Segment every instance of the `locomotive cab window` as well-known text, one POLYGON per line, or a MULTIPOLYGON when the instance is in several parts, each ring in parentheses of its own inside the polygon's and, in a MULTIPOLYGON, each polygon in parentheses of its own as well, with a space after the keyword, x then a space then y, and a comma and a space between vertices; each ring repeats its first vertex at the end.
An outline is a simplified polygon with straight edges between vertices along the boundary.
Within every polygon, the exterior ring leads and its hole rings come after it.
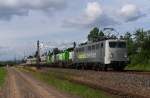
POLYGON ((126 48, 126 43, 124 42, 109 42, 109 47, 112 48, 126 48))
POLYGON ((103 43, 101 43, 101 48, 103 48, 103 43))
POLYGON ((124 42, 119 42, 118 45, 119 48, 126 48, 126 43, 124 42))

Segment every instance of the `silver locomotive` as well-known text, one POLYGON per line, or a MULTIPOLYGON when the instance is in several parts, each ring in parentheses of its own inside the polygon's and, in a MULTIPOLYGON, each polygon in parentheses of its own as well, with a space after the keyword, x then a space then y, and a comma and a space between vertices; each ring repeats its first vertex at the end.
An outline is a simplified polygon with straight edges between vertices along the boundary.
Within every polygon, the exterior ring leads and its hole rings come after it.
POLYGON ((128 62, 127 51, 126 41, 125 40, 113 39, 107 39, 109 40, 105 40, 93 43, 90 43, 86 45, 80 46, 74 49, 74 56, 73 61, 74 65, 78 68, 82 68, 91 67, 97 69, 103 70, 107 70, 107 68, 113 68, 115 70, 123 70, 127 63, 128 62))

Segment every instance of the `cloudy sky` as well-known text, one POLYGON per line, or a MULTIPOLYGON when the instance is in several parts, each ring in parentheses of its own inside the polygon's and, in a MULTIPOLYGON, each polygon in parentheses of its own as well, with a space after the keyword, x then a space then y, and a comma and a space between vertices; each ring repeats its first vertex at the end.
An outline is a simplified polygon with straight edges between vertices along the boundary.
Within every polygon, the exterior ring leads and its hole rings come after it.
POLYGON ((24 54, 27 55, 31 54, 36 49, 35 46, 37 40, 44 42, 49 42, 49 44, 52 47, 60 45, 60 43, 66 43, 76 41, 80 42, 81 41, 85 41, 87 35, 92 28, 96 26, 100 28, 109 27, 113 27, 122 34, 123 32, 136 30, 138 28, 150 29, 150 0, 0 0, 0 56, 0 60, 14 59, 15 55, 18 58, 22 57, 24 54))

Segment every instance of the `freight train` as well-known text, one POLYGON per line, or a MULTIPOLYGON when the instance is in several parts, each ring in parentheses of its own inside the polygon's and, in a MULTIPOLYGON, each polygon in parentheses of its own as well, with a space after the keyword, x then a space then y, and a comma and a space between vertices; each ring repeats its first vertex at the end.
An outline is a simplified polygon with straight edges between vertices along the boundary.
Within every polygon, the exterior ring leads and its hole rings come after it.
POLYGON ((114 70, 123 70, 127 64, 128 63, 127 48, 126 42, 125 40, 115 39, 108 39, 106 40, 102 40, 97 42, 85 44, 86 45, 80 45, 71 50, 64 50, 64 51, 57 54, 55 54, 49 53, 46 57, 46 64, 49 65, 56 67, 65 67, 69 68, 86 69, 104 70, 106 71, 108 68, 112 68, 114 70))

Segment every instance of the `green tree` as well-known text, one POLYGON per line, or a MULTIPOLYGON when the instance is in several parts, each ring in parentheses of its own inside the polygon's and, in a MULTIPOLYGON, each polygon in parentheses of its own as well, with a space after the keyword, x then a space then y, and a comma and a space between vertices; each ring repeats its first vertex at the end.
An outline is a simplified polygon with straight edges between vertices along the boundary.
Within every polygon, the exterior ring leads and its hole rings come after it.
POLYGON ((102 30, 100 30, 99 35, 99 36, 103 36, 101 37, 105 36, 102 30))
POLYGON ((129 56, 133 54, 135 54, 136 48, 133 40, 132 35, 130 32, 126 32, 124 36, 124 38, 127 42, 128 54, 129 56))
POLYGON ((131 39, 132 41, 132 36, 130 32, 126 32, 124 37, 125 39, 130 41, 131 39))
POLYGON ((101 37, 104 37, 104 33, 103 32, 98 29, 100 28, 95 27, 95 28, 91 30, 88 36, 88 41, 94 42, 98 41, 101 37))
MULTIPOLYGON (((147 64, 145 65, 150 64, 150 50, 149 52, 150 48, 150 38, 149 31, 145 31, 142 29, 138 29, 134 34, 134 39, 132 43, 133 43, 134 47, 131 47, 127 50, 130 50, 130 48, 134 50, 131 51, 135 51, 134 49, 138 50, 139 51, 130 54, 131 56, 130 55, 131 59, 131 64, 135 65, 138 64, 147 64)), ((131 46, 129 43, 127 44, 130 46, 131 46)))
POLYGON ((146 33, 143 29, 139 29, 135 31, 137 32, 134 33, 135 38, 134 36, 135 41, 139 48, 140 48, 142 44, 144 41, 146 34, 146 33))

